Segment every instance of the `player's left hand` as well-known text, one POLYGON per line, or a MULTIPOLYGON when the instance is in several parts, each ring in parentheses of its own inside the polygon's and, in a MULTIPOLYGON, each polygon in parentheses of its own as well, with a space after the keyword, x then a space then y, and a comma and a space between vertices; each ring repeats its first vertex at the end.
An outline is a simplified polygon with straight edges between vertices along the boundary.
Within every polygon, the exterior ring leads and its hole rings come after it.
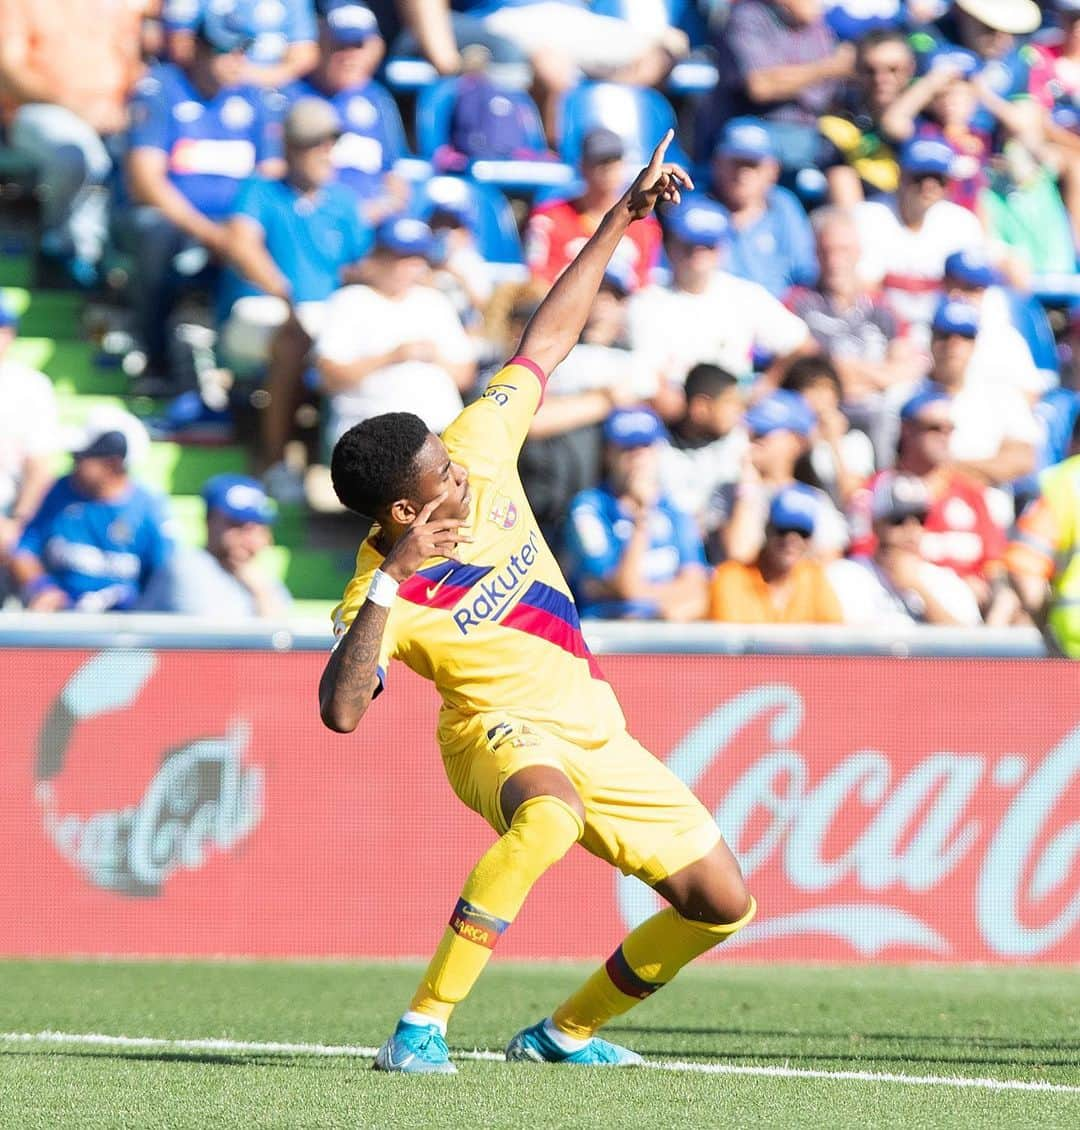
POLYGON ((663 161, 667 149, 674 137, 674 130, 669 129, 656 147, 648 164, 637 176, 624 197, 626 207, 632 219, 641 219, 649 215, 660 201, 679 204, 682 190, 692 190, 694 186, 689 174, 678 164, 663 161))

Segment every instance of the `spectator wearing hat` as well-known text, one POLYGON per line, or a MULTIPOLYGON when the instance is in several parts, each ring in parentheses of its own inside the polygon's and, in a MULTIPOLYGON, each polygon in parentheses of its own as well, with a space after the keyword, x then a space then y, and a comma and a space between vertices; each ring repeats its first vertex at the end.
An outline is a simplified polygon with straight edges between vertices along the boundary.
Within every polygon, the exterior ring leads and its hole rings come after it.
POLYGON ((396 162, 407 152, 398 111, 389 92, 374 77, 386 51, 372 9, 354 0, 332 0, 319 23, 319 63, 307 78, 292 84, 284 91, 290 105, 302 98, 321 98, 333 105, 341 124, 341 133, 332 153, 338 179, 357 193, 365 219, 373 225, 403 210, 410 200, 409 184, 393 170, 396 162))
MULTIPOLYGON (((757 400, 745 413, 744 422, 750 441, 737 481, 722 487, 711 501, 717 515, 717 534, 708 547, 712 560, 730 559, 749 564, 756 560, 762 548, 771 501, 779 491, 796 483, 796 467, 809 451, 815 422, 814 413, 801 395, 787 390, 778 390, 757 400)), ((827 494, 818 488, 803 484, 818 502, 812 545, 813 555, 819 560, 828 560, 842 553, 849 541, 846 522, 827 494)))
POLYGON ((370 417, 392 411, 411 411, 419 414, 430 429, 439 434, 463 408, 461 393, 471 388, 475 377, 475 351, 448 297, 427 284, 430 260, 434 250, 432 231, 423 221, 406 216, 384 221, 376 231, 375 246, 367 270, 368 284, 343 287, 331 300, 314 351, 321 389, 330 399, 329 442, 331 446, 349 427, 370 417))
POLYGON ((269 90, 281 88, 304 76, 316 65, 318 57, 316 22, 312 0, 209 0, 164 0, 162 14, 169 57, 182 64, 189 60, 194 49, 193 41, 201 24, 208 23, 214 28, 225 27, 245 39, 244 58, 239 63, 236 81, 269 90))
POLYGON ((760 120, 743 116, 727 123, 714 151, 711 169, 711 193, 727 210, 731 225, 726 267, 734 275, 758 283, 779 298, 795 285, 812 285, 818 276, 812 231, 805 211, 792 192, 776 184, 779 166, 770 132, 760 120))
POLYGON ((132 479, 128 468, 147 448, 150 440, 140 422, 125 411, 106 407, 92 411, 72 446, 74 469, 54 484, 26 526, 12 554, 11 571, 26 606, 31 611, 51 612, 68 609, 91 612, 132 610, 154 572, 162 566, 173 551, 163 500, 132 479))
POLYGON ((140 347, 146 352, 148 374, 153 378, 167 374, 167 320, 180 294, 194 285, 212 285, 216 271, 180 269, 193 250, 201 247, 215 264, 227 258, 228 236, 225 224, 245 180, 256 172, 274 173, 272 127, 261 92, 256 87, 236 83, 246 40, 219 22, 205 21, 197 26, 190 61, 184 68, 172 63, 158 64, 138 82, 131 102, 126 177, 133 208, 118 217, 117 231, 121 245, 133 255, 130 289, 140 347))
POLYGON ((737 623, 839 623, 843 620, 840 605, 822 565, 808 556, 818 503, 814 495, 802 486, 785 487, 775 495, 770 505, 762 550, 753 564, 730 560, 718 565, 710 585, 710 620, 737 623))
POLYGON ((752 376, 754 351, 772 356, 777 367, 797 352, 815 348, 805 323, 760 285, 735 276, 720 268, 731 230, 726 211, 716 203, 701 197, 691 197, 665 219, 665 244, 672 271, 671 287, 651 286, 634 297, 629 312, 631 343, 654 373, 656 405, 665 419, 679 418, 684 408, 683 388, 688 371, 701 361, 718 365, 744 380, 752 376))
MULTIPOLYGON (((539 205, 530 214, 525 233, 526 259, 534 279, 550 285, 573 260, 598 226, 603 217, 619 198, 630 179, 622 137, 611 130, 599 127, 586 134, 582 144, 580 170, 585 187, 582 195, 574 199, 539 205)), ((648 285, 660 251, 661 233, 655 217, 650 216, 632 225, 613 256, 613 261, 630 268, 636 289, 648 285)))
POLYGON ((139 26, 141 15, 134 5, 105 0, 0 0, 0 124, 6 127, 8 144, 35 162, 42 205, 42 254, 65 270, 73 282, 92 285, 106 235, 108 198, 104 188, 126 129, 126 100, 141 70, 139 55, 139 26))
POLYGON ((656 414, 646 408, 624 408, 611 413, 604 425, 606 476, 601 486, 580 493, 572 502, 566 529, 567 576, 583 617, 610 619, 659 619, 684 622, 702 618, 707 608, 707 574, 701 541, 693 518, 676 508, 660 489, 659 464, 665 429, 656 414))
POLYGON ((38 508, 53 478, 51 466, 53 456, 63 449, 56 400, 51 381, 43 374, 12 358, 9 353, 17 334, 18 320, 11 308, 0 298, 0 605, 6 592, 6 575, 11 552, 27 523, 38 508))
POLYGON ((877 544, 872 555, 834 561, 827 568, 827 575, 839 599, 845 624, 887 631, 901 629, 915 623, 971 627, 981 623, 977 602, 969 586, 951 571, 925 561, 920 552, 930 505, 929 493, 920 478, 888 471, 876 482, 870 504, 873 529, 877 544))
POLYGON ((439 177, 427 182, 428 204, 420 215, 431 227, 436 246, 431 283, 449 296, 462 323, 472 334, 481 332, 483 315, 494 291, 495 280, 492 267, 484 257, 476 239, 480 224, 477 205, 468 182, 459 177, 439 177))
POLYGON ((235 474, 220 474, 205 482, 202 493, 206 506, 207 543, 205 548, 182 547, 155 573, 139 603, 139 611, 168 612, 225 620, 237 618, 272 618, 286 615, 292 598, 280 581, 266 575, 259 566, 258 555, 272 543, 272 528, 277 510, 258 480, 235 474))
POLYGON ((363 256, 369 239, 352 191, 336 181, 332 155, 341 127, 334 108, 322 99, 300 99, 290 108, 284 124, 286 175, 281 181, 256 176, 244 183, 228 224, 230 266, 219 292, 219 307, 224 313, 220 340, 223 359, 242 375, 251 376, 267 365, 266 387, 270 398, 261 420, 260 465, 267 470, 272 491, 281 500, 298 501, 302 494, 298 478, 284 462, 284 451, 293 427, 309 351, 321 327, 325 303, 344 280, 344 271, 363 256))

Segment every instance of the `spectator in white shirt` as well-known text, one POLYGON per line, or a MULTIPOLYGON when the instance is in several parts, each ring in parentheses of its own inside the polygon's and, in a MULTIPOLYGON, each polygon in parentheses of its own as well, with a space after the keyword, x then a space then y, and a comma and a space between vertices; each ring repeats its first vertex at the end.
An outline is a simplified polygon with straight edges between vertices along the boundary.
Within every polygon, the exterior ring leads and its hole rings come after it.
POLYGON ((846 624, 892 630, 919 623, 973 627, 982 621, 973 591, 952 571, 929 563, 921 557, 920 546, 931 501, 925 484, 916 476, 888 472, 880 476, 874 488, 871 509, 877 545, 872 556, 835 561, 828 566, 827 575, 839 599, 846 624))
POLYGON ((667 420, 680 418, 685 404, 683 387, 689 370, 701 361, 718 365, 744 380, 753 375, 755 351, 769 355, 779 367, 796 353, 814 349, 808 326, 759 284, 740 279, 721 269, 722 249, 729 236, 730 226, 725 209, 713 202, 695 197, 666 217, 665 244, 673 273, 671 287, 649 286, 632 299, 629 318, 632 345, 650 365, 656 381, 656 407, 667 420))
POLYGON ((330 398, 329 441, 333 442, 350 427, 370 417, 392 411, 416 412, 433 432, 441 432, 463 408, 462 393, 470 388, 475 376, 475 352, 447 296, 425 284, 434 242, 430 228, 420 220, 398 216, 379 225, 369 267, 369 284, 343 287, 330 299, 315 350, 321 386, 330 398))

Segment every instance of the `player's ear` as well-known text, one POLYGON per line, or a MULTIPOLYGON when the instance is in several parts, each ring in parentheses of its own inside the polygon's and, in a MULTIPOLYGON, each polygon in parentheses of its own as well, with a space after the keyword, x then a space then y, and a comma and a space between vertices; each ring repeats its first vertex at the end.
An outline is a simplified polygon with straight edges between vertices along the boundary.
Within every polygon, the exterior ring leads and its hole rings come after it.
POLYGON ((415 504, 409 498, 403 498, 393 501, 388 508, 388 517, 396 524, 402 526, 410 526, 415 520, 419 511, 415 504))

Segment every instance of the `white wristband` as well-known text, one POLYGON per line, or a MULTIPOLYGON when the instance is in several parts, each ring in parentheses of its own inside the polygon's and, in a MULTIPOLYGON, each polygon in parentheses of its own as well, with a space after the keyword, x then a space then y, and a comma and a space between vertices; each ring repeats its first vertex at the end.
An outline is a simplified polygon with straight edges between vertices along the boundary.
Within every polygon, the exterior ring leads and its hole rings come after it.
POLYGON ((376 570, 373 574, 367 596, 367 600, 381 607, 391 608, 399 586, 393 578, 380 570, 376 570))

